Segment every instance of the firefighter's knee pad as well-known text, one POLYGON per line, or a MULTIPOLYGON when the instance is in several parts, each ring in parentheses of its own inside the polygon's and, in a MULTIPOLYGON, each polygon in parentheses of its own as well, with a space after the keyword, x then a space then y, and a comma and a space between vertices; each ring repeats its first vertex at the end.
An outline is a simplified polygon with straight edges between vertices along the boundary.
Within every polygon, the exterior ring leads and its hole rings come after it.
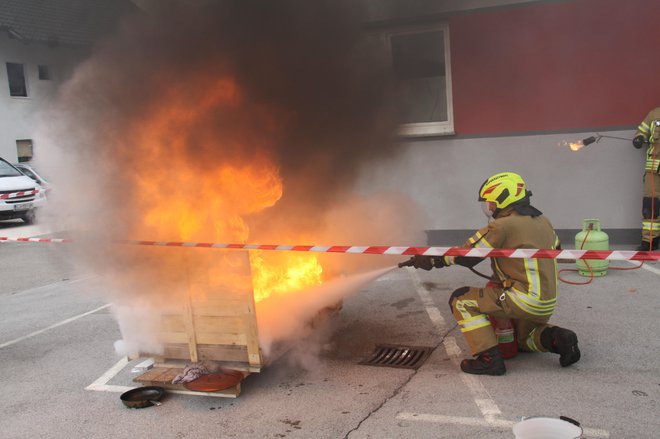
POLYGON ((644 219, 649 219, 653 218, 657 220, 660 215, 660 198, 644 197, 643 200, 643 204, 642 215, 644 219))
POLYGON ((453 292, 449 298, 449 303, 450 309, 453 309, 453 304, 455 300, 456 299, 461 296, 467 293, 470 289, 471 288, 466 286, 457 289, 453 292))

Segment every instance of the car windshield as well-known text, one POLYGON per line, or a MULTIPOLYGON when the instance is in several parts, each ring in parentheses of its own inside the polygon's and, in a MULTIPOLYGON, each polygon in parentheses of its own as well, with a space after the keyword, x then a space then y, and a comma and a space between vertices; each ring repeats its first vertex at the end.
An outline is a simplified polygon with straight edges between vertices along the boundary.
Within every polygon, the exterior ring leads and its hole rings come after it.
POLYGON ((19 164, 12 165, 17 168, 17 169, 40 184, 49 184, 47 179, 35 169, 29 165, 19 164))
POLYGON ((8 177, 19 176, 23 175, 16 169, 8 163, 2 160, 0 160, 0 177, 8 177))
POLYGON ((36 181, 37 180, 38 180, 37 176, 28 168, 23 167, 19 167, 20 171, 29 177, 36 181))

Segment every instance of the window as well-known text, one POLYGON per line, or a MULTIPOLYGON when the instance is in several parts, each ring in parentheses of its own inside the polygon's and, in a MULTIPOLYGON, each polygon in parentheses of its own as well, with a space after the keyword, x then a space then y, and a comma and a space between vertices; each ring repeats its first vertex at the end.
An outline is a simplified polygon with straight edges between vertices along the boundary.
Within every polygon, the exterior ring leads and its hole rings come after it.
POLYGON ((423 136, 447 134, 453 134, 453 117, 451 93, 451 80, 448 25, 438 25, 432 27, 418 28, 388 33, 388 42, 391 50, 392 64, 400 95, 400 134, 410 136, 423 136))
POLYGON ((6 63, 8 80, 9 84, 10 96, 15 97, 28 97, 27 88, 23 64, 13 63, 6 63))
POLYGON ((31 139, 23 139, 21 140, 16 140, 18 161, 19 163, 26 162, 31 160, 33 156, 33 144, 31 139))
POLYGON ((49 80, 51 79, 48 66, 44 65, 38 65, 38 76, 39 80, 49 80))

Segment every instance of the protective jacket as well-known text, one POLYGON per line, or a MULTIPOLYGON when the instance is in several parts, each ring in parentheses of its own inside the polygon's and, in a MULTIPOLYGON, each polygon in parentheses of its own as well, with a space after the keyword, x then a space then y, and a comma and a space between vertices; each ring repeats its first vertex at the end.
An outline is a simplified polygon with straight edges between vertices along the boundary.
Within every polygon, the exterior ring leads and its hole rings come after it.
MULTIPOLYGON (((491 264, 495 277, 503 286, 508 298, 531 315, 550 316, 554 310, 557 292, 556 259, 491 258, 491 264)), ((554 249, 559 246, 559 241, 550 222, 543 216, 523 216, 510 209, 504 211, 486 227, 479 230, 464 243, 463 247, 486 248, 523 248, 554 249)), ((456 258, 448 258, 448 264, 453 264, 456 258)))
MULTIPOLYGON (((473 354, 481 352, 497 344, 488 315, 513 318, 519 337, 519 348, 530 351, 545 351, 540 342, 540 333, 547 327, 547 323, 554 310, 557 298, 557 268, 555 259, 491 258, 491 263, 494 275, 503 288, 483 288, 465 287, 456 291, 450 300, 450 305, 473 354)), ((506 208, 487 226, 479 230, 463 244, 465 248, 509 248, 518 249, 529 248, 554 249, 559 247, 559 241, 550 222, 542 215, 537 216, 521 215, 512 208, 506 208)), ((455 264, 464 265, 461 257, 444 257, 447 265, 455 264)))
POLYGON ((648 143, 648 147, 646 152, 645 169, 647 171, 658 173, 660 168, 660 151, 657 151, 658 146, 656 145, 660 140, 660 107, 659 107, 652 110, 640 124, 637 129, 636 136, 642 135, 648 143))

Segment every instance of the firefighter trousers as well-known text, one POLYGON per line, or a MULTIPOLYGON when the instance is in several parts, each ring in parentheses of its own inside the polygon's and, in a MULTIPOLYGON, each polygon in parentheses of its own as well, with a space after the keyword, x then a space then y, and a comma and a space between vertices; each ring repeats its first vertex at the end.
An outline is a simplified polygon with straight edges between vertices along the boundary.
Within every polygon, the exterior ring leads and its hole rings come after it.
POLYGON ((642 241, 649 243, 650 241, 649 237, 656 239, 660 237, 660 174, 650 171, 646 171, 644 175, 643 194, 642 219, 642 241))
POLYGON ((476 355, 498 344, 494 329, 488 317, 491 315, 496 317, 511 318, 517 335, 519 351, 530 352, 548 352, 541 344, 541 334, 545 328, 553 327, 548 322, 550 315, 542 316, 534 315, 526 312, 507 299, 502 288, 487 287, 483 288, 469 287, 462 287, 453 292, 449 301, 450 308, 470 349, 472 355, 476 355))

